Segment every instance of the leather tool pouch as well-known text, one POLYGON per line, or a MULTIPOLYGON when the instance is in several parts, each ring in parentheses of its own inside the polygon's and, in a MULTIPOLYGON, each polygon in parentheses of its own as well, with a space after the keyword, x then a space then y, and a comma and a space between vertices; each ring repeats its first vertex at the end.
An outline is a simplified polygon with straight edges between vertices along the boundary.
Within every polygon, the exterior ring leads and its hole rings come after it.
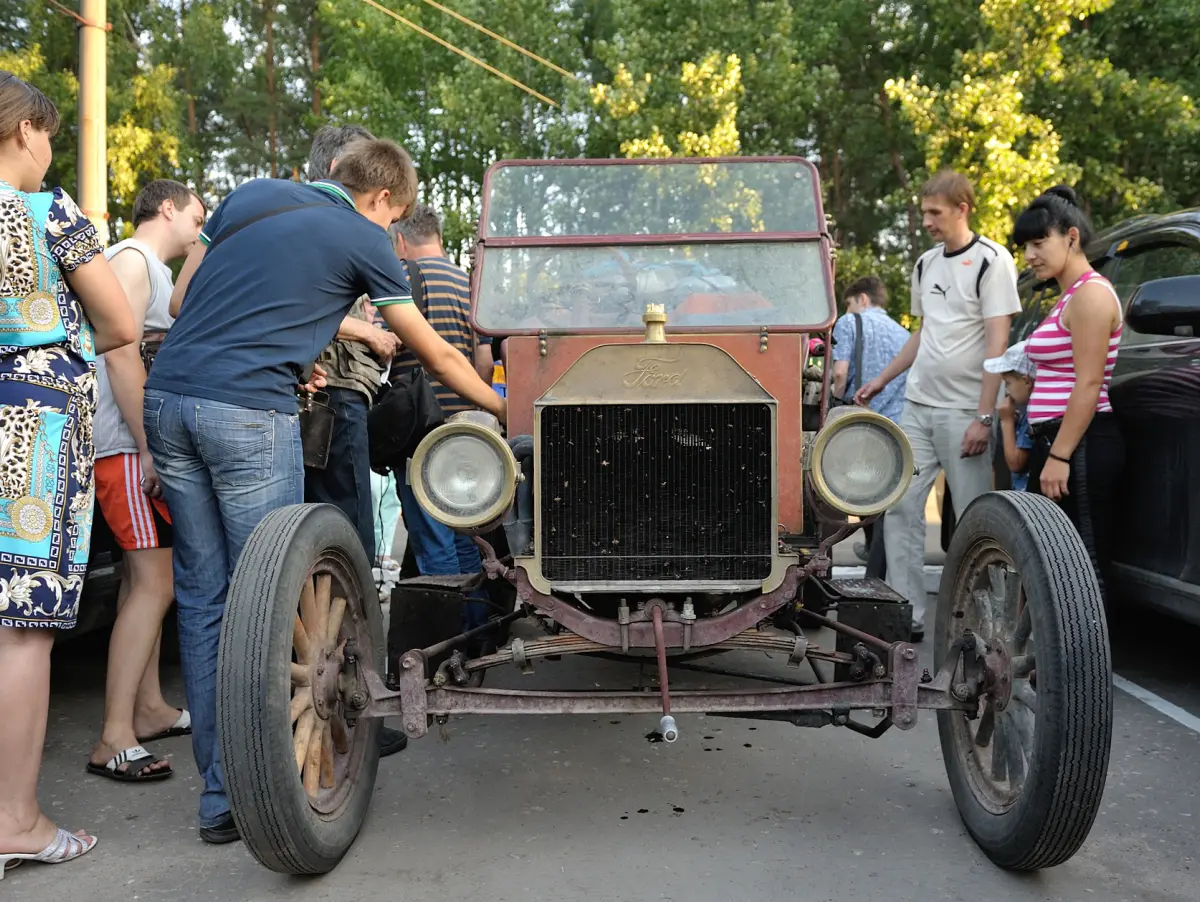
POLYGON ((325 392, 318 391, 314 394, 303 393, 299 413, 299 421, 302 444, 303 462, 305 466, 323 470, 328 464, 335 418, 335 411, 328 402, 330 396, 325 392))

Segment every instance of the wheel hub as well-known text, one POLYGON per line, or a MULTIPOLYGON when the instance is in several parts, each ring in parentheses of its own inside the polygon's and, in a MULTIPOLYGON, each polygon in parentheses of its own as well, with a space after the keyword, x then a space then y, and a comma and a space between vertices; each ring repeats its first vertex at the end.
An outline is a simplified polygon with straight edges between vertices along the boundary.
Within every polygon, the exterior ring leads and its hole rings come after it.
POLYGON ((328 720, 335 711, 340 695, 340 677, 343 671, 344 659, 343 649, 340 645, 338 648, 324 648, 318 654, 313 666, 311 679, 313 698, 313 706, 317 716, 323 720, 328 720))
POLYGON ((1005 710, 1012 696, 1012 679, 1013 675, 1011 658, 1003 641, 997 637, 989 641, 985 655, 986 681, 986 692, 991 699, 997 712, 1005 710))

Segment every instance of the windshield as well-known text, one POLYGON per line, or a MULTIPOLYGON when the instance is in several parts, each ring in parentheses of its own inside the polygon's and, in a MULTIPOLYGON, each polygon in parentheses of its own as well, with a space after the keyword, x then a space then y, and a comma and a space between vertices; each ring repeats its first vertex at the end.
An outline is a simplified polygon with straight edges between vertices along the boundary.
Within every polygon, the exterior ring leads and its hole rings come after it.
POLYGON ((660 164, 601 164, 590 162, 548 165, 500 165, 490 174, 484 237, 543 237, 788 232, 821 232, 817 209, 814 170, 804 162, 784 159, 779 161, 699 163, 676 160, 660 164))
POLYGON ((490 248, 484 253, 476 309, 477 325, 487 331, 644 328, 641 318, 647 304, 665 304, 669 327, 768 326, 803 326, 826 322, 831 310, 819 243, 775 242, 613 246, 604 247, 574 246, 544 248, 490 248))
POLYGON ((810 327, 827 323, 833 314, 813 168, 801 160, 631 163, 499 164, 489 175, 475 306, 476 324, 486 332, 599 329, 641 329, 646 304, 663 304, 670 328, 810 327))

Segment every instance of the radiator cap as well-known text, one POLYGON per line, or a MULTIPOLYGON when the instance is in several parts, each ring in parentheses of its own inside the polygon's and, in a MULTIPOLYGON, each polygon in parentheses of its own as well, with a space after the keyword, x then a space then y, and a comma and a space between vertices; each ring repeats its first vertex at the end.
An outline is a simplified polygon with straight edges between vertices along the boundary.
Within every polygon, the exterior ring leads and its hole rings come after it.
POLYGON ((667 319, 664 304, 647 304, 642 319, 646 327, 644 343, 666 343, 665 326, 667 319))

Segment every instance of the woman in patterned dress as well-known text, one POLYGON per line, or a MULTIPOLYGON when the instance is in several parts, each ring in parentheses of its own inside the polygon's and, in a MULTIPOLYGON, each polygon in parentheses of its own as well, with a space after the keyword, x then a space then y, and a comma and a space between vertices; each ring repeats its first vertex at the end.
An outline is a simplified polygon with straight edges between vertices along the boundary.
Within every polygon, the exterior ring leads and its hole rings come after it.
POLYGON ((91 419, 95 401, 95 355, 136 340, 129 302, 104 257, 97 231, 63 190, 39 191, 52 157, 50 142, 59 125, 58 111, 44 95, 10 73, 0 70, 0 724, 0 873, 25 859, 57 864, 91 851, 96 838, 59 829, 38 809, 36 789, 48 716, 50 660, 56 630, 74 626, 88 558, 93 503, 91 419))

